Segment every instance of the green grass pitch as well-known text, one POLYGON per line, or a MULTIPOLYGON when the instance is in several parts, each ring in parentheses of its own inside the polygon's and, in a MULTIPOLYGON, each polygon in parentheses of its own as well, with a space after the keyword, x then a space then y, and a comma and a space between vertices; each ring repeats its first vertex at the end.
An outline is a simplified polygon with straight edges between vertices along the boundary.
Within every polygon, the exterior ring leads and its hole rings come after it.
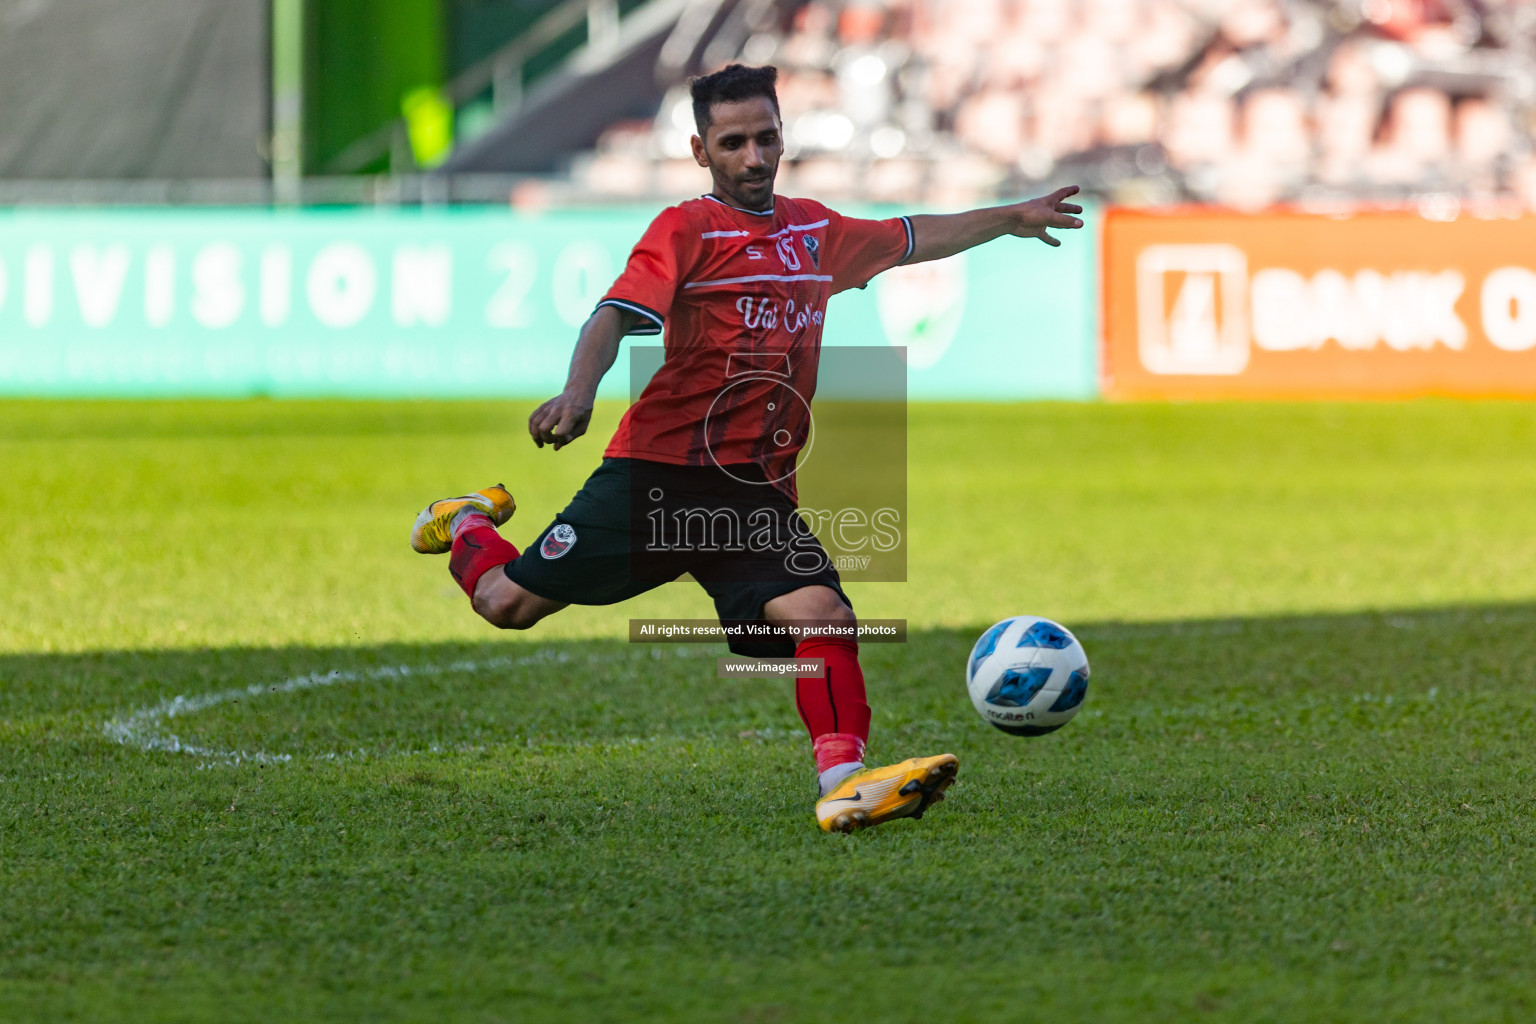
POLYGON ((1536 1014, 1536 712, 1536 407, 1514 404, 913 406, 910 421, 910 583, 855 587, 860 613, 910 619, 909 644, 866 646, 877 761, 950 749, 963 759, 959 784, 927 818, 844 838, 815 831, 808 750, 785 683, 712 679, 715 647, 628 645, 629 616, 710 615, 703 592, 682 583, 618 609, 572 609, 530 634, 500 634, 474 619, 439 560, 411 554, 405 532, 425 500, 505 478, 522 506, 511 539, 526 544, 592 467, 617 410, 604 407, 591 437, 559 453, 532 448, 520 404, 7 403, 0 417, 0 1021, 423 1021, 1526 1021, 1536 1014), (964 657, 980 628, 1020 611, 1050 615, 1075 627, 1095 666, 1085 711, 1056 735, 1024 741, 988 729, 969 708, 961 680, 964 657))

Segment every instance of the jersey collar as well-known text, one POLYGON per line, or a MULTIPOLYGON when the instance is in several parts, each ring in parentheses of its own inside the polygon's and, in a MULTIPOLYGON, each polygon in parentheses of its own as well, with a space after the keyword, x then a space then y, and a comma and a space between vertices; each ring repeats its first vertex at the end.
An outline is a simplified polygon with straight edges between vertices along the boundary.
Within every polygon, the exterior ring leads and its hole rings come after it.
POLYGON ((737 212, 754 216, 771 217, 775 211, 775 206, 770 206, 769 210, 765 211, 756 211, 744 210, 730 205, 712 194, 704 194, 701 198, 708 199, 737 212))

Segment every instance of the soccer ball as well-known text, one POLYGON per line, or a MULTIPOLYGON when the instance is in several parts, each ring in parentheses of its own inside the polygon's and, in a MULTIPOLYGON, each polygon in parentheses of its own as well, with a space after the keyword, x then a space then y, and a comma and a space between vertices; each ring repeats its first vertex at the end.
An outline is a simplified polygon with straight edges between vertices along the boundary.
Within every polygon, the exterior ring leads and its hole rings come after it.
POLYGON ((1014 735, 1040 736, 1060 728, 1076 714, 1086 695, 1090 673, 1087 655, 1078 640, 1064 627, 1048 619, 1031 616, 1016 616, 999 622, 984 632, 973 648, 967 664, 966 677, 971 700, 978 713, 996 728, 1014 735))

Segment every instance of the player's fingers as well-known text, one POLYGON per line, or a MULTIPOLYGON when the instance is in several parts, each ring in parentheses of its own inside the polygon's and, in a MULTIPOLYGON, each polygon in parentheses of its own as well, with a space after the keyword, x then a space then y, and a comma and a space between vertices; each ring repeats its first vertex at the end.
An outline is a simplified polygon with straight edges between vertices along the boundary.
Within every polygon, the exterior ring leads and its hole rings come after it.
POLYGON ((1041 240, 1052 246, 1060 246, 1060 241, 1052 236, 1046 231, 1042 230, 1038 236, 1041 240))
POLYGON ((545 401, 538 406, 530 416, 530 423, 536 423, 541 422, 550 417, 552 411, 556 409, 560 402, 560 398, 556 397, 545 401))
POLYGON ((1083 222, 1079 218, 1064 214, 1056 214, 1050 221, 1050 226, 1061 228, 1077 228, 1082 226, 1083 222))
POLYGON ((561 416, 558 422, 552 427, 551 432, 555 449, 558 450, 574 439, 573 424, 576 417, 573 411, 566 410, 561 416))
POLYGON ((1059 202, 1068 197, 1072 196, 1080 191, 1079 187, 1075 185, 1071 185, 1059 189, 1052 193, 1050 197, 1053 203, 1059 202))
POLYGON ((542 418, 549 403, 545 403, 533 411, 530 415, 528 423, 528 430, 531 437, 539 447, 542 447, 541 428, 542 418))
POLYGON ((544 443, 552 443, 555 439, 551 432, 551 428, 559 421, 559 412, 553 407, 553 403, 548 403, 536 413, 536 421, 531 424, 536 442, 542 447, 544 443))
POLYGON ((1059 212, 1074 214, 1079 214, 1083 212, 1083 207, 1079 205, 1066 203, 1058 203, 1055 209, 1059 212))

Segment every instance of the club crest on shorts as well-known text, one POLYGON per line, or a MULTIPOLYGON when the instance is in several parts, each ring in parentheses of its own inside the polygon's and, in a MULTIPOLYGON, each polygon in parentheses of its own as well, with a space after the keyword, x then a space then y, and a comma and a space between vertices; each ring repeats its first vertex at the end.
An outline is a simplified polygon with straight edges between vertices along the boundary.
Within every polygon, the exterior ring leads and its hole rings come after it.
POLYGON ((803 243, 815 267, 819 270, 819 240, 813 235, 808 234, 803 236, 803 243))
POLYGON ((562 523, 556 525, 545 537, 540 546, 540 554, 546 559, 555 559, 561 557, 569 551, 576 541, 576 533, 573 527, 567 524, 562 523))

